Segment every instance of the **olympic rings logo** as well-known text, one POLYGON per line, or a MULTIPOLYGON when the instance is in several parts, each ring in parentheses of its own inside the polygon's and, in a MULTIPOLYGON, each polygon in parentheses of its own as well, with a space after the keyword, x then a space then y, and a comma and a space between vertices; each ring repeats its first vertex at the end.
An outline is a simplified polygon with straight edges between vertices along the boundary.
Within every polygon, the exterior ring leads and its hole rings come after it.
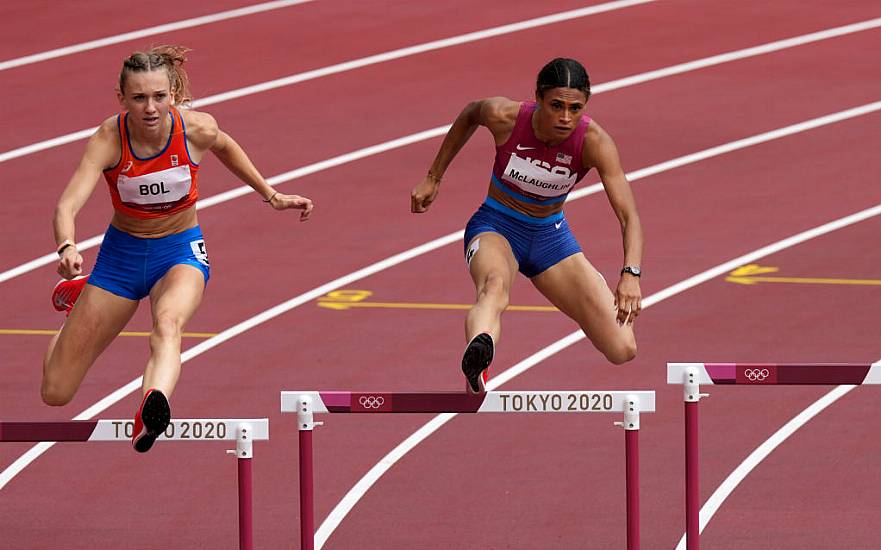
POLYGON ((384 404, 384 398, 381 396, 361 396, 359 400, 360 405, 365 408, 377 409, 384 404))
POLYGON ((765 368, 761 369, 744 369, 744 375, 749 381, 756 382, 764 381, 770 374, 769 369, 765 368))

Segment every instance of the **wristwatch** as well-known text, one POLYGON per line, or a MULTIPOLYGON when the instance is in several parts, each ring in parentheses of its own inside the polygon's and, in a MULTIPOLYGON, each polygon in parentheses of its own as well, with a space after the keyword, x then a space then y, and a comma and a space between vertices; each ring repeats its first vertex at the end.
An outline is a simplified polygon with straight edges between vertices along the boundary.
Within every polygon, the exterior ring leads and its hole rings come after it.
POLYGON ((641 277, 641 270, 639 266, 625 266, 621 271, 621 275, 628 273, 636 277, 641 277))

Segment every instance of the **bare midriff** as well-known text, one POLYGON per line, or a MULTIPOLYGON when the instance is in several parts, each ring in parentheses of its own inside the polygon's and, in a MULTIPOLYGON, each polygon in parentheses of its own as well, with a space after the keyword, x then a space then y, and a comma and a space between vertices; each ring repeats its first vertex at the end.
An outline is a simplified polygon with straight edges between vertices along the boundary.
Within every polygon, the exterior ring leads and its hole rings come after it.
POLYGON ((136 218, 115 212, 111 222, 112 226, 135 237, 146 238, 159 238, 178 233, 194 227, 198 224, 196 212, 196 208, 192 207, 177 213, 157 218, 136 218))

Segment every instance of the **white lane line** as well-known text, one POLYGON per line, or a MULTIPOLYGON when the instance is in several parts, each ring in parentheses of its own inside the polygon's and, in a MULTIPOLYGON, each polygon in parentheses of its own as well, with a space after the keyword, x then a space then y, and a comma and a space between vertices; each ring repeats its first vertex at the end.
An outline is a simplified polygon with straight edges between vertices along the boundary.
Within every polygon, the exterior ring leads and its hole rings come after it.
POLYGON ((0 71, 74 54, 115 44, 155 35, 204 25, 254 14, 284 8, 295 5, 315 1, 313 0, 276 0, 207 15, 156 26, 46 51, 0 62, 0 71))
MULTIPOLYGON (((320 68, 198 99, 194 101, 194 107, 198 108, 287 86, 392 60, 420 54, 426 52, 463 44, 583 17, 652 2, 657 0, 619 0, 584 8, 577 9, 465 34, 398 49, 320 68)), ((23 156, 83 139, 89 137, 98 127, 93 127, 12 150, 0 154, 0 163, 23 156)))
MULTIPOLYGON (((327 283, 227 329, 182 353, 181 360, 182 364, 230 339, 279 315, 332 291, 451 243, 462 240, 464 232, 460 230, 398 254, 327 283)), ((677 162, 677 159, 642 169, 628 174, 628 180, 633 181, 659 173, 658 167, 664 165, 668 170, 733 151, 727 144, 679 158, 689 158, 689 162, 677 162)), ((140 387, 140 376, 106 397, 76 417, 75 420, 89 419, 102 412, 140 387)), ((0 490, 30 463, 54 444, 38 444, 0 473, 0 490)), ((828 124, 844 119, 835 117, 843 114, 858 112, 863 114, 881 109, 881 101, 868 105, 876 107, 869 109, 865 106, 818 118, 828 124)), ((584 189, 571 193, 568 200, 573 200, 599 192, 602 188, 602 184, 595 184, 584 189)), ((793 134, 784 132, 785 128, 761 134, 768 141, 793 134)), ((754 137, 736 141, 742 149, 759 143, 754 137)), ((788 127, 800 127, 802 132, 819 126, 805 123, 788 127)), ((500 374, 496 380, 504 380, 500 374)), ((655 295, 662 295, 670 289, 655 295)))
MULTIPOLYGON (((725 274, 738 267, 836 230, 852 225, 881 214, 881 204, 800 233, 721 264, 664 289, 644 299, 642 308, 647 308, 696 286, 725 274)), ((454 417, 456 413, 446 413, 437 416, 416 431, 386 455, 363 476, 347 493, 324 520, 315 534, 315 549, 320 550, 333 532, 373 484, 407 453, 454 417)), ((549 357, 585 338, 584 333, 578 330, 542 349, 491 379, 487 385, 487 390, 494 390, 549 357)))
MULTIPOLYGON (((858 386, 852 385, 839 385, 816 401, 788 422, 758 447, 736 468, 731 473, 714 492, 700 510, 699 519, 699 532, 703 532, 705 527, 727 498, 746 476, 774 450, 796 431, 814 417, 836 401, 858 386)), ((675 550, 685 550, 687 546, 685 533, 683 534, 675 550)))
MULTIPOLYGON (((833 29, 782 41, 697 60, 627 77, 595 86, 591 92, 598 94, 685 72, 775 51, 784 48, 781 44, 785 42, 787 48, 866 29, 881 25, 881 17, 864 23, 833 29)), ((450 125, 445 125, 365 148, 277 175, 267 180, 270 185, 275 185, 376 154, 443 135, 449 130, 450 125)), ((55 253, 50 253, 0 273, 0 283, 31 271, 55 261, 56 257, 55 253)), ((242 186, 198 202, 198 208, 206 208, 244 195, 252 191, 246 186, 242 186)), ((85 250, 101 243, 103 235, 97 235, 80 242, 78 246, 79 250, 85 250)), ((90 136, 94 128, 83 132, 90 136)))
MULTIPOLYGON (((401 49, 297 74, 271 81, 199 99, 194 104, 198 108, 245 96, 382 62, 485 38, 475 36, 509 27, 531 24, 527 28, 532 28, 536 19, 523 22, 401 49)), ((798 36, 761 45, 712 56, 625 78, 615 81, 615 86, 605 90, 616 89, 732 61, 765 54, 880 27, 881 17, 870 20, 798 36)), ((97 128, 93 127, 1 153, 0 163, 89 137, 97 128)), ((564 12, 541 19, 557 18, 572 12, 564 12)), ((596 87, 593 91, 598 92, 601 87, 596 87)), ((549 25, 558 21, 544 22, 549 25)), ((518 28, 507 33, 524 29, 518 28)))

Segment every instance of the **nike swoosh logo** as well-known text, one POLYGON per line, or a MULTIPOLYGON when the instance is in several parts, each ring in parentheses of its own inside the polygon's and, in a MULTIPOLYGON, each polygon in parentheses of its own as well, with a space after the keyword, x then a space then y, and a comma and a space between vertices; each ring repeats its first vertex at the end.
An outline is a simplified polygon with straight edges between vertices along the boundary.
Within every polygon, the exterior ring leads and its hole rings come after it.
POLYGON ((517 150, 520 151, 533 150, 537 148, 535 147, 523 147, 518 144, 516 147, 517 150))
POLYGON ((562 220, 554 224, 556 229, 559 229, 562 225, 564 222, 564 220, 562 220))

